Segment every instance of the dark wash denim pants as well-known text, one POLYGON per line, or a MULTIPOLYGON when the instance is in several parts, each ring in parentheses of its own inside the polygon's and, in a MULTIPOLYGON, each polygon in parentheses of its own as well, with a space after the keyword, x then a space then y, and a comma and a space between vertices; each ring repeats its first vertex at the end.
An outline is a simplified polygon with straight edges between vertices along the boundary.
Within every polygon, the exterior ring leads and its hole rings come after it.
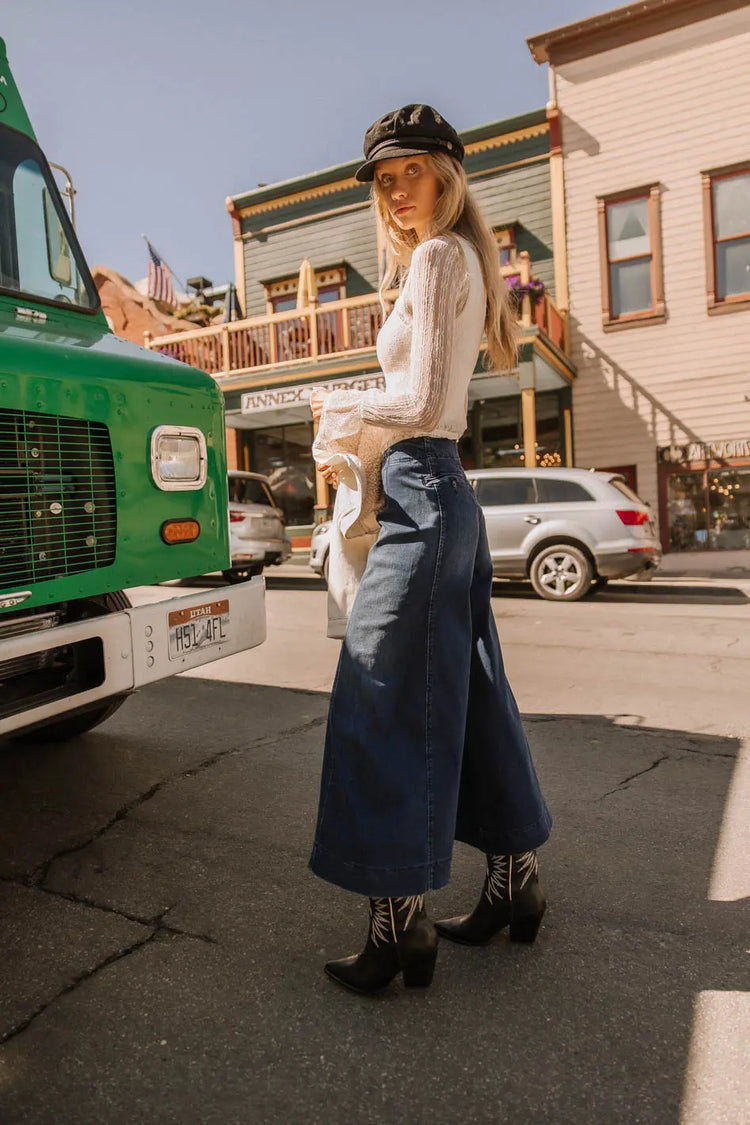
POLYGON ((380 529, 353 605, 330 700, 317 827, 310 867, 317 875, 348 890, 374 897, 418 894, 444 885, 449 879, 454 837, 489 853, 525 852, 542 844, 550 834, 551 818, 542 796, 518 708, 507 681, 491 605, 492 568, 482 511, 462 468, 454 440, 422 437, 400 441, 386 450, 382 466, 385 503, 378 517, 380 529))

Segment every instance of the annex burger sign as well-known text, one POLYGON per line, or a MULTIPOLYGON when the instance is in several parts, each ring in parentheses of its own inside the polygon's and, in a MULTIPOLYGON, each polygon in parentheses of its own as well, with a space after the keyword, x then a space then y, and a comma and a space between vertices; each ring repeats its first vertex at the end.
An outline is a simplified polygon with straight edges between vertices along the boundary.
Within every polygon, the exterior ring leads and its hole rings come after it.
POLYGON ((385 388, 385 379, 381 372, 350 378, 341 378, 258 390, 244 393, 241 398, 241 414, 251 414, 271 410, 290 408, 308 403, 311 391, 316 386, 334 390, 341 389, 364 390, 385 388))
POLYGON ((750 458, 750 439, 728 439, 722 441, 707 443, 694 442, 684 445, 675 444, 660 448, 659 454, 661 462, 676 464, 714 460, 718 461, 750 458))

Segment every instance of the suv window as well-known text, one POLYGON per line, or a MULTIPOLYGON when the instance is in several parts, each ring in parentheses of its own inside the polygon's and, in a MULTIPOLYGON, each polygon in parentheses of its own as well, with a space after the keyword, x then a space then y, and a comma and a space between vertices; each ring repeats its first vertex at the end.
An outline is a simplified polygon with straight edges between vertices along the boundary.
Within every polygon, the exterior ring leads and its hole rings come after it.
POLYGON ((230 502, 245 504, 255 503, 270 506, 275 506, 270 491, 263 481, 251 478, 229 477, 228 481, 230 502))
POLYGON ((611 479, 608 483, 616 489, 630 501, 640 504, 644 503, 641 499, 623 480, 617 479, 611 479))
POLYGON ((596 498, 582 485, 577 482, 558 478, 537 477, 536 481, 539 503, 590 502, 596 498))
POLYGON ((480 505, 486 507, 492 506, 525 505, 534 504, 536 500, 533 477, 517 477, 485 478, 478 481, 477 495, 480 505))

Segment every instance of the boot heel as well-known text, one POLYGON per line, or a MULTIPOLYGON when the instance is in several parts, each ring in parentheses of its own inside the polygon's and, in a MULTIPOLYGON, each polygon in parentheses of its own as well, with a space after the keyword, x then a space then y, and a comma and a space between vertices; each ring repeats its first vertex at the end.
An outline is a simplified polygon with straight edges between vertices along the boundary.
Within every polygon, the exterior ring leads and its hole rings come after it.
POLYGON ((509 932, 510 940, 514 942, 518 942, 530 944, 535 941, 544 913, 544 907, 539 914, 525 917, 511 922, 509 932))
POLYGON ((437 948, 418 955, 413 955, 402 962, 403 979, 405 987, 413 987, 426 988, 431 984, 433 977, 437 956, 437 948))

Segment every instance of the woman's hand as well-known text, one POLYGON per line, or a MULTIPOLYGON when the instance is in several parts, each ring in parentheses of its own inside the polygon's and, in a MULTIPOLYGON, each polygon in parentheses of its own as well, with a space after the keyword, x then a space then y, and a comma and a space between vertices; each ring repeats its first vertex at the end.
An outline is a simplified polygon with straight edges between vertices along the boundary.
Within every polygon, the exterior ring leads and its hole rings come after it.
POLYGON ((314 387, 311 392, 309 401, 312 414, 314 421, 319 421, 322 414, 324 404, 329 394, 332 393, 330 389, 321 387, 314 387))
POLYGON ((338 474, 335 468, 327 464, 325 464, 320 466, 320 470, 321 474, 327 482, 335 488, 338 488, 338 474))
MULTIPOLYGON (((330 393, 332 393, 330 389, 321 387, 314 387, 311 392, 309 401, 312 414, 314 420, 318 421, 322 414, 325 401, 330 393)), ((338 474, 335 468, 327 464, 319 465, 319 471, 326 481, 336 489, 338 486, 338 474)))
MULTIPOLYGON (((332 393, 330 389, 321 387, 314 387, 311 392, 309 401, 312 414, 314 420, 318 422, 322 414, 324 403, 330 393, 332 393)), ((326 481, 336 489, 338 485, 338 475, 336 469, 327 464, 319 466, 319 471, 326 481)))

